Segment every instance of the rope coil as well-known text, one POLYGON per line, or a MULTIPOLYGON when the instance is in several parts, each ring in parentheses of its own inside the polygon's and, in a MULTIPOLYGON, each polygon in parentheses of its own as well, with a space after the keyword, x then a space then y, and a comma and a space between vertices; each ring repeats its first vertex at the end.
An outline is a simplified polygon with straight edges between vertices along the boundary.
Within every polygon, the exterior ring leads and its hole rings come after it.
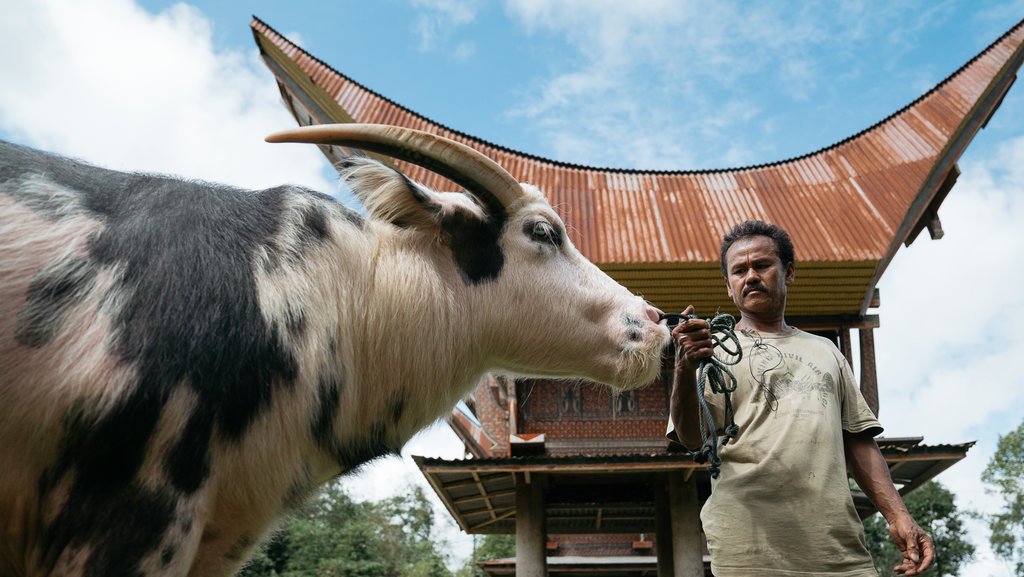
MULTIPOLYGON (((709 463, 709 472, 713 478, 717 479, 720 473, 721 459, 719 455, 719 447, 725 445, 738 435, 739 429, 735 422, 731 396, 737 387, 737 379, 729 367, 738 364, 742 358, 742 349, 735 331, 736 320, 732 315, 721 313, 707 320, 713 344, 712 350, 719 349, 725 354, 721 356, 713 355, 700 361, 697 371, 696 392, 698 401, 700 429, 703 442, 700 450, 691 452, 694 461, 702 464, 709 463), (704 393, 709 385, 713 394, 724 394, 725 414, 725 426, 722 437, 717 435, 714 420, 704 393)), ((675 326, 678 322, 696 318, 698 316, 670 313, 662 316, 668 319, 670 326, 675 326)))

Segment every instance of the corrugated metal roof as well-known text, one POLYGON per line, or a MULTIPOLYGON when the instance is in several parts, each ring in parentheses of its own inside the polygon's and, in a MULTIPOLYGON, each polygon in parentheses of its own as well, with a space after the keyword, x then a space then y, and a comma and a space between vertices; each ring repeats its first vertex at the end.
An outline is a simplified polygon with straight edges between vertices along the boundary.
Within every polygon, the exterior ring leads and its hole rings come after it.
MULTIPOLYGON (((432 121, 363 86, 298 47, 256 17, 250 25, 268 66, 273 71, 300 124, 354 121, 400 125, 436 133, 472 146, 496 160, 518 179, 538 185, 561 212, 580 251, 622 283, 666 310, 680 310, 690 302, 706 313, 734 310, 724 293, 717 263, 719 239, 730 226, 749 217, 774 222, 788 229, 798 250, 798 281, 791 289, 787 312, 795 316, 864 315, 877 281, 901 244, 907 242, 975 133, 986 123, 1012 82, 1024 56, 1024 20, 927 93, 882 121, 838 143, 799 157, 756 166, 698 171, 652 171, 582 166, 546 159, 479 139, 432 121)), ((452 190, 454 184, 422 168, 395 162, 406 174, 432 188, 452 190)))

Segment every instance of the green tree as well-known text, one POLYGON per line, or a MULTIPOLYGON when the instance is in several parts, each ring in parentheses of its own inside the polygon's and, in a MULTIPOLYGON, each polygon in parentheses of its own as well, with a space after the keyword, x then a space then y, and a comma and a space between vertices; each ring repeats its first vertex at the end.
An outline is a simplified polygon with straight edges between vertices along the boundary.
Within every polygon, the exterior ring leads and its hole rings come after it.
POLYGON ((407 493, 391 497, 380 504, 378 510, 385 517, 381 522, 382 531, 388 535, 382 542, 390 549, 389 553, 402 568, 401 575, 409 577, 452 577, 445 564, 445 557, 438 551, 432 535, 434 527, 434 512, 421 487, 415 485, 407 493))
POLYGON ((430 538, 434 523, 433 511, 422 490, 415 486, 406 493, 378 503, 354 501, 339 484, 331 484, 278 532, 240 573, 240 577, 452 577, 445 565, 445 557, 430 538))
POLYGON ((1024 575, 1024 420, 1016 429, 999 438, 996 451, 982 474, 982 480, 1003 497, 1004 503, 1001 511, 989 517, 990 540, 994 553, 1015 565, 1017 575, 1024 575))
MULTIPOLYGON (((932 567, 921 575, 928 577, 957 575, 962 564, 972 557, 975 547, 966 538, 963 514, 955 505, 954 495, 938 482, 929 481, 906 496, 904 500, 911 515, 925 531, 931 535, 935 546, 935 561, 932 567)), ((892 568, 902 560, 901 554, 892 542, 887 522, 877 513, 864 521, 866 538, 877 570, 883 575, 891 574, 892 568)))
POLYGON ((474 553, 457 572, 456 577, 485 577, 485 573, 479 568, 479 563, 489 560, 515 557, 515 535, 485 535, 479 543, 474 548, 474 553))

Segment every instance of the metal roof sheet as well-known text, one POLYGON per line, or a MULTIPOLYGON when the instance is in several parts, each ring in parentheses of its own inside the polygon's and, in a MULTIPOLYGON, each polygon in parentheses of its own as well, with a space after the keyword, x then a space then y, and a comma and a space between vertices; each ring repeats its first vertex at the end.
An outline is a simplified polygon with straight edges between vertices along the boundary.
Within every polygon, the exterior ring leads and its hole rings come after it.
MULTIPOLYGON (((581 252, 628 287, 666 310, 679 310, 693 302, 699 311, 734 310, 724 293, 717 263, 719 241, 727 229, 743 219, 763 219, 787 228, 797 248, 799 282, 791 288, 788 314, 806 316, 865 314, 879 278, 901 244, 911 241, 934 198, 945 193, 939 189, 976 132, 985 124, 1012 83, 1024 57, 1024 20, 931 90, 892 115, 847 139, 803 156, 755 166, 697 171, 658 171, 591 167, 559 162, 500 146, 436 123, 367 88, 301 49, 256 17, 250 24, 265 61, 275 75, 299 123, 357 122, 394 124, 432 132, 464 143, 492 157, 518 179, 538 185, 561 212, 581 252), (700 277, 699 290, 678 283, 693 273, 700 277)), ((425 169, 395 161, 410 177, 436 189, 452 190, 455 185, 425 169)), ((343 152, 324 147, 329 157, 343 152)))

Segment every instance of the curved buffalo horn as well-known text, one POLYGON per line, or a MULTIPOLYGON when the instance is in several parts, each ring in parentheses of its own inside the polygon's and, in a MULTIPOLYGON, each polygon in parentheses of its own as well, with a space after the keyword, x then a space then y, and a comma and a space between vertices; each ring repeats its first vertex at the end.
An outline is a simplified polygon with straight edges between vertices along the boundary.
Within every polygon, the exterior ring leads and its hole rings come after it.
POLYGON ((361 149, 382 154, 415 164, 448 178, 485 202, 494 199, 503 207, 507 207, 524 195, 518 181, 493 160, 470 147, 450 139, 422 131, 391 125, 347 123, 304 126, 272 134, 266 137, 267 142, 295 142, 342 146, 361 149))

